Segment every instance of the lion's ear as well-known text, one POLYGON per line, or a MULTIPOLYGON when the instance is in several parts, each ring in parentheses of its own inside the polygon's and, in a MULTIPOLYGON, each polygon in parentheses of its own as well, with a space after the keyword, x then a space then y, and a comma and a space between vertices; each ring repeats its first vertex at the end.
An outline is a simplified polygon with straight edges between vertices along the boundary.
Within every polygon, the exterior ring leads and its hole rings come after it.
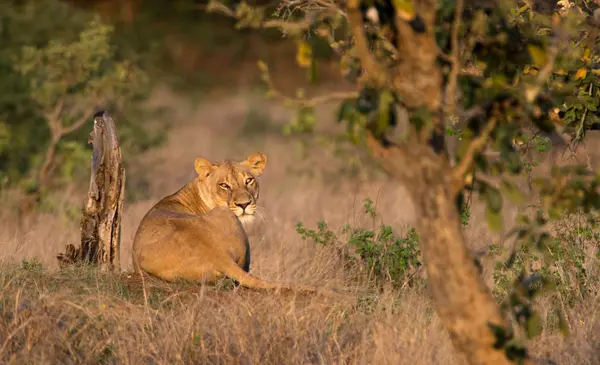
POLYGON ((214 166, 211 162, 201 157, 197 157, 194 164, 195 166, 195 170, 198 174, 201 179, 203 179, 207 177, 212 171, 214 166))
POLYGON ((257 152, 246 159, 242 164, 248 167, 253 175, 257 176, 261 175, 266 165, 267 159, 266 155, 261 152, 257 152))

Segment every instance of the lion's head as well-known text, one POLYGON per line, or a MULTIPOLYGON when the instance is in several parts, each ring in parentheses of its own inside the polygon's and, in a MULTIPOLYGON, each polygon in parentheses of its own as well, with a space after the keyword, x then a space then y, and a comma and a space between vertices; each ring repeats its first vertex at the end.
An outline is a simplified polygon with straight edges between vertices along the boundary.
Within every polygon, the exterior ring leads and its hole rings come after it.
POLYGON ((228 161, 214 164, 199 156, 195 161, 195 169, 198 174, 199 187, 199 192, 202 199, 209 209, 213 209, 217 207, 228 207, 239 218, 242 223, 246 223, 252 220, 257 209, 257 202, 259 195, 259 185, 256 178, 260 176, 265 167, 267 160, 265 154, 259 152, 252 155, 245 160, 240 162, 228 161))

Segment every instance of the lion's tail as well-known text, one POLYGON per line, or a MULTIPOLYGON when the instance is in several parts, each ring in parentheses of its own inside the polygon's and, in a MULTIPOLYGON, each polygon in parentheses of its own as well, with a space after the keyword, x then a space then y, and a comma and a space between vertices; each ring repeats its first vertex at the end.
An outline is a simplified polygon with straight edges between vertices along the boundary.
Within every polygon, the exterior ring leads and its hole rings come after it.
POLYGON ((280 283, 269 282, 258 278, 248 273, 241 268, 232 260, 228 260, 226 267, 223 268, 222 273, 226 276, 236 280, 244 287, 256 289, 272 289, 287 290, 308 293, 318 293, 327 295, 328 293, 306 285, 292 285, 280 283))
POLYGON ((222 274, 235 280, 239 282, 242 286, 250 288, 263 289, 278 289, 282 287, 282 284, 273 283, 265 281, 253 276, 245 271, 236 263, 232 260, 227 260, 226 266, 222 268, 222 274))

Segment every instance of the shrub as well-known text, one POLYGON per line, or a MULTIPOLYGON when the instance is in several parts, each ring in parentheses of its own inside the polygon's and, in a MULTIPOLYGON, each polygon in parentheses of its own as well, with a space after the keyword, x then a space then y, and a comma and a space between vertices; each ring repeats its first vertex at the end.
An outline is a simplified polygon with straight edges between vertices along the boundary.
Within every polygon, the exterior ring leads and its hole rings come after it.
MULTIPOLYGON (((595 294, 600 284, 600 276, 598 270, 598 261, 600 253, 600 235, 598 222, 587 222, 576 214, 571 214, 555 224, 554 238, 547 234, 542 236, 537 246, 527 242, 518 242, 517 248, 511 252, 509 259, 505 262, 500 262, 495 266, 493 274, 494 286, 493 293, 506 309, 511 309, 516 320, 522 317, 521 312, 530 312, 526 326, 529 332, 540 332, 542 320, 546 323, 545 327, 551 330, 557 328, 564 332, 568 331, 564 315, 565 307, 571 307, 583 303, 584 299, 595 294), (533 298, 544 297, 549 298, 550 307, 546 317, 542 318, 540 314, 532 312, 533 298), (515 286, 514 282, 521 283, 515 286)), ((491 255, 497 257, 504 254, 506 250, 492 244, 491 255)))
POLYGON ((388 283, 397 288, 417 285, 418 279, 416 274, 421 265, 419 258, 420 252, 418 247, 419 237, 414 229, 409 229, 405 236, 399 237, 394 234, 391 226, 382 224, 376 227, 375 220, 378 216, 373 203, 370 199, 366 197, 364 205, 364 213, 373 220, 373 228, 353 227, 347 224, 341 231, 345 238, 339 237, 328 227, 327 222, 319 221, 316 229, 306 228, 302 222, 297 223, 296 231, 301 235, 303 240, 311 240, 319 245, 328 246, 338 246, 348 268, 358 270, 367 274, 369 278, 373 279, 376 286, 388 283))

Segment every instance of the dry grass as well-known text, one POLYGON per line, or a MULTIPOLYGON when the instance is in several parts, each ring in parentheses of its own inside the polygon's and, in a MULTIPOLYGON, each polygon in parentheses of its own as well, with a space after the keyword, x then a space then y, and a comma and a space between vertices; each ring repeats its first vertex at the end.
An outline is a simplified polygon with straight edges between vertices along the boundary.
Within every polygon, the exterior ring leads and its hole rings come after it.
MULTIPOLYGON (((0 239, 4 254, 0 275, 0 363, 13 364, 188 364, 462 364, 463 360, 456 356, 426 293, 420 290, 386 291, 370 305, 364 297, 335 302, 320 298, 310 298, 180 284, 167 285, 154 280, 142 283, 128 275, 112 276, 80 268, 56 271, 55 255, 68 243, 78 241, 78 221, 66 212, 79 204, 86 188, 85 183, 55 197, 55 212, 37 215, 25 227, 19 228, 9 207, 0 211, 3 223, 0 239), (43 264, 43 269, 34 264, 21 265, 21 260, 33 257, 43 264)), ((124 271, 131 270, 131 243, 138 222, 156 200, 178 188, 193 176, 193 160, 198 155, 215 160, 228 157, 241 158, 261 149, 270 160, 261 181, 264 220, 258 222, 250 231, 253 273, 266 279, 308 283, 321 286, 340 287, 349 285, 339 259, 332 250, 301 240, 294 228, 299 220, 312 227, 319 220, 327 221, 332 228, 339 229, 346 223, 363 224, 362 201, 366 196, 375 201, 383 220, 399 233, 413 224, 414 212, 405 191, 352 153, 342 158, 336 157, 332 145, 309 147, 303 150, 297 141, 281 137, 268 124, 254 134, 243 126, 250 110, 260 112, 258 117, 276 124, 287 119, 287 112, 258 98, 241 94, 229 99, 208 100, 192 109, 161 91, 156 99, 177 106, 172 117, 176 125, 166 147, 138 157, 138 164, 129 171, 146 175, 151 182, 144 192, 151 199, 126 203, 123 225, 122 262, 124 271), (357 164, 353 174, 347 171, 351 164, 357 164)), ((571 334, 567 341, 555 332, 545 332, 530 344, 535 356, 552 359, 559 364, 600 364, 600 321, 594 318, 600 308, 600 297, 597 291, 582 304, 568 311, 571 334)), ((501 238, 489 233, 481 216, 481 207, 475 206, 467 232, 471 249, 481 251, 501 238)), ((485 261, 484 273, 489 280, 493 262, 485 261)), ((323 130, 330 133, 337 127, 324 122, 323 130)), ((516 214, 516 209, 506 209, 507 220, 516 214)), ((322 110, 324 117, 331 116, 332 108, 322 110)))

